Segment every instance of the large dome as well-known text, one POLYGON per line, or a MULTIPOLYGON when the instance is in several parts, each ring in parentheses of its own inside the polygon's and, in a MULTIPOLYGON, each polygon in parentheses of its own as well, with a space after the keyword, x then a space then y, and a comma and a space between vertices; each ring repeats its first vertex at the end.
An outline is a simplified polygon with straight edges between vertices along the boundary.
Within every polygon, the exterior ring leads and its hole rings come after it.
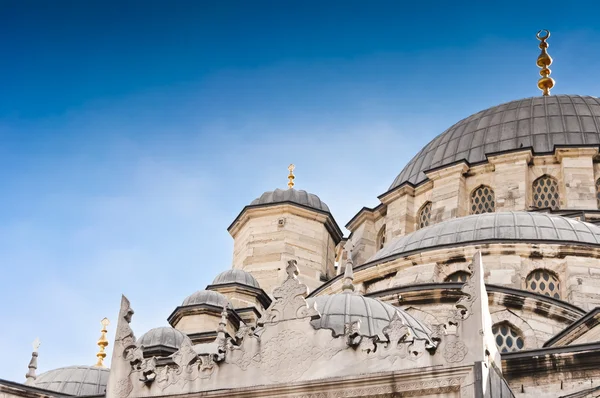
POLYGON ((390 186, 390 190, 405 183, 418 184, 426 180, 425 171, 448 165, 461 160, 474 164, 486 161, 486 155, 494 153, 512 151, 524 148, 531 148, 535 154, 551 153, 556 146, 598 146, 600 142, 600 99, 592 96, 557 95, 534 97, 510 102, 487 109, 472 115, 460 121, 438 136, 428 144, 408 163, 390 186))
POLYGON ((367 261, 369 263, 385 261, 412 253, 436 249, 442 247, 465 245, 472 243, 517 241, 580 244, 587 245, 600 245, 600 227, 592 224, 546 213, 520 212, 499 212, 474 215, 449 220, 433 225, 394 239, 367 261))
POLYGON ((99 395, 104 395, 110 371, 106 368, 95 367, 91 366, 71 366, 62 368, 51 370, 41 374, 36 378, 35 383, 36 387, 58 392, 64 394, 80 396, 99 395))
POLYGON ((307 302, 312 306, 315 301, 321 317, 310 322, 315 329, 331 329, 338 335, 344 334, 344 327, 346 323, 353 322, 357 320, 361 320, 361 334, 368 336, 379 336, 384 338, 383 329, 388 326, 395 313, 398 314, 404 325, 408 326, 413 337, 417 339, 427 340, 429 344, 434 344, 430 337, 431 330, 409 314, 391 305, 378 300, 357 294, 340 293, 331 295, 326 295, 308 298, 307 302))
POLYGON ((250 206, 284 203, 288 202, 297 204, 324 212, 330 212, 329 207, 316 195, 307 192, 303 190, 298 190, 292 188, 284 190, 278 188, 274 191, 268 191, 264 193, 258 198, 251 202, 250 206))

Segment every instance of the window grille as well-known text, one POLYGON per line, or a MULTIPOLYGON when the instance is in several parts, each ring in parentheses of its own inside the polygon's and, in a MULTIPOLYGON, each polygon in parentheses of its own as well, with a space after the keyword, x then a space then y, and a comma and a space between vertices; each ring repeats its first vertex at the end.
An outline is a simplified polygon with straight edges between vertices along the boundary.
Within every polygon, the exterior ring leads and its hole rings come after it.
POLYGON ((502 353, 518 351, 522 350, 524 347, 524 341, 521 335, 510 324, 503 322, 505 323, 501 323, 493 325, 492 330, 498 350, 502 353))
POLYGON ((417 229, 420 229, 425 227, 429 225, 431 216, 432 204, 432 202, 426 202, 420 209, 418 214, 417 229))
POLYGON ((471 199, 471 214, 475 214, 490 213, 495 211, 495 194, 492 188, 485 186, 481 186, 472 192, 471 199))
POLYGON ((385 245, 386 241, 386 225, 384 224, 381 228, 378 234, 377 244, 378 250, 382 249, 385 245))
POLYGON ((544 175, 533 182, 533 205, 538 208, 550 208, 555 210, 559 208, 559 199, 558 184, 556 180, 550 176, 544 175))
POLYGON ((445 278, 445 282, 462 282, 462 283, 466 282, 470 275, 468 272, 464 271, 456 271, 445 278))
POLYGON ((558 277, 554 274, 544 269, 539 269, 531 272, 526 279, 526 286, 527 290, 555 298, 560 299, 560 283, 558 277))

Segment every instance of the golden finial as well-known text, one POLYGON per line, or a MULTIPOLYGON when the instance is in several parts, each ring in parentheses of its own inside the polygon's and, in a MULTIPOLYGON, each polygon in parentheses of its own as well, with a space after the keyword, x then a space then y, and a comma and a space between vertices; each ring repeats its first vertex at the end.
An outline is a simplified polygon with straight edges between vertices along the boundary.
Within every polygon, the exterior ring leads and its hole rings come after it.
POLYGON ((103 361, 107 355, 105 351, 106 345, 107 347, 109 343, 106 337, 107 327, 110 323, 108 319, 104 318, 101 322, 102 326, 101 335, 97 343, 100 348, 96 355, 98 360, 95 366, 98 367, 104 367, 103 361))
POLYGON ((538 32, 536 36, 540 42, 539 47, 541 50, 541 52, 537 59, 537 66, 542 69, 539 72, 542 77, 538 81, 538 88, 543 91, 543 96, 550 96, 550 90, 554 87, 555 81, 550 77, 551 71, 548 67, 552 64, 553 60, 547 52, 548 44, 546 41, 550 36, 550 31, 543 29, 538 32))
POLYGON ((293 173, 295 166, 294 164, 290 164, 288 167, 289 172, 288 179, 289 180, 288 184, 288 188, 291 189, 294 187, 294 181, 295 177, 293 173))

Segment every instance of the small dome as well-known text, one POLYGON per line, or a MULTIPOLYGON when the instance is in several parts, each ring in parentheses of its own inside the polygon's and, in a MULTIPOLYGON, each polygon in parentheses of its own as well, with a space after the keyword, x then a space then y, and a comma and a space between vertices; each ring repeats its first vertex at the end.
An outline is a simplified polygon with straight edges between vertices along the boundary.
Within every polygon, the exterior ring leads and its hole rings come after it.
POLYGON ((189 296, 183 301, 182 306, 189 306, 193 305, 206 304, 218 307, 223 307, 227 305, 231 306, 231 305, 227 297, 220 293, 214 291, 206 290, 201 290, 196 292, 189 296))
POLYGON ((70 395, 82 396, 95 395, 104 395, 106 390, 107 383, 110 372, 108 368, 104 368, 88 366, 70 366, 51 370, 41 374, 35 379, 35 387, 70 395))
POLYGON ((600 99, 595 97, 571 95, 554 95, 550 96, 538 96, 502 104, 476 113, 460 121, 429 142, 404 168, 388 189, 393 189, 405 183, 418 184, 426 180, 425 171, 446 166, 458 161, 465 160, 472 164, 485 162, 488 154, 519 150, 523 148, 531 148, 535 154, 553 153, 555 146, 598 146, 600 142, 600 99))
POLYGON ((290 202, 321 211, 330 212, 329 207, 323 202, 322 202, 318 196, 309 193, 303 190, 297 190, 292 188, 284 190, 278 189, 274 191, 268 191, 264 193, 258 198, 251 202, 250 206, 290 202))
POLYGON ((405 255, 412 252, 419 252, 447 246, 465 245, 469 243, 484 242, 512 242, 516 241, 535 242, 562 243, 600 245, 600 227, 589 223, 546 213, 522 212, 498 212, 474 215, 453 219, 438 223, 397 238, 393 240, 366 262, 369 263, 405 255))
POLYGON ((231 269, 218 274, 215 278, 212 283, 212 285, 221 285, 231 283, 236 283, 257 288, 261 288, 258 282, 250 273, 239 269, 231 269))
POLYGON ((173 349, 173 352, 179 349, 184 341, 189 338, 186 334, 172 327, 159 327, 150 330, 143 335, 137 340, 137 344, 143 345, 145 349, 149 348, 158 347, 173 349))
POLYGON ((391 321, 396 312, 402 321, 409 329, 413 338, 427 340, 430 344, 434 344, 430 338, 431 330, 406 312, 382 301, 356 294, 339 293, 341 294, 326 295, 308 298, 307 302, 311 305, 316 302, 317 308, 321 315, 320 319, 311 321, 312 326, 316 329, 331 329, 338 335, 344 334, 344 324, 358 320, 361 320, 361 335, 376 336, 384 337, 383 330, 391 321))

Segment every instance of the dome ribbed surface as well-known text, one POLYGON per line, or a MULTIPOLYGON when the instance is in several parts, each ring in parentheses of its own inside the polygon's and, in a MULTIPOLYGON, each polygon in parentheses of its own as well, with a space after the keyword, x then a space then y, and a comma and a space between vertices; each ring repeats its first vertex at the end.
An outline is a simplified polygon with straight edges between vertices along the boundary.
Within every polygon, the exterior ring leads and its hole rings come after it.
POLYGON ((196 292, 189 296, 183 301, 182 306, 196 305, 201 304, 206 304, 221 307, 228 305, 230 305, 230 303, 226 296, 220 293, 214 291, 206 290, 201 290, 196 292))
POLYGON ((426 227, 412 233, 394 239, 366 262, 371 262, 391 256, 396 256, 411 252, 428 250, 443 246, 464 244, 481 241, 503 241, 554 242, 561 241, 570 243, 595 244, 600 244, 600 227, 593 224, 546 213, 516 212, 498 212, 473 215, 450 220, 426 227))
POLYGON ((481 111, 458 122, 429 143, 408 163, 390 186, 390 190, 406 182, 417 184, 426 180, 425 171, 450 164, 457 161, 466 160, 472 164, 485 161, 488 154, 531 147, 535 153, 548 153, 553 151, 555 146, 568 145, 600 145, 600 99, 595 97, 568 95, 553 95, 534 97, 510 102, 481 111))
POLYGON ((211 285, 219 285, 231 283, 236 283, 257 288, 261 288, 258 282, 250 273, 239 269, 232 269, 223 272, 216 276, 211 285))
POLYGON ((322 211, 330 212, 329 207, 315 195, 302 190, 297 190, 292 188, 284 190, 278 189, 274 191, 269 191, 264 193, 258 198, 251 202, 251 205, 260 205, 281 203, 288 202, 296 203, 308 207, 322 211))
POLYGON ((142 345, 146 348, 149 348, 157 346, 161 346, 171 348, 178 350, 185 339, 190 339, 187 335, 180 331, 171 327, 159 327, 150 330, 143 335, 137 340, 137 344, 142 345))
POLYGON ((356 294, 339 293, 341 294, 325 295, 306 299, 311 307, 315 301, 321 315, 320 319, 311 321, 312 326, 316 329, 331 329, 338 335, 344 334, 344 324, 358 320, 361 320, 361 335, 383 337, 383 329, 388 326, 394 315, 397 312, 404 325, 408 326, 413 336, 418 339, 423 339, 433 343, 430 338, 431 330, 409 314, 404 311, 382 301, 356 294))
POLYGON ((66 394, 79 396, 94 395, 104 395, 109 375, 109 369, 89 366, 71 366, 48 371, 39 375, 35 381, 35 387, 46 389, 66 394))

